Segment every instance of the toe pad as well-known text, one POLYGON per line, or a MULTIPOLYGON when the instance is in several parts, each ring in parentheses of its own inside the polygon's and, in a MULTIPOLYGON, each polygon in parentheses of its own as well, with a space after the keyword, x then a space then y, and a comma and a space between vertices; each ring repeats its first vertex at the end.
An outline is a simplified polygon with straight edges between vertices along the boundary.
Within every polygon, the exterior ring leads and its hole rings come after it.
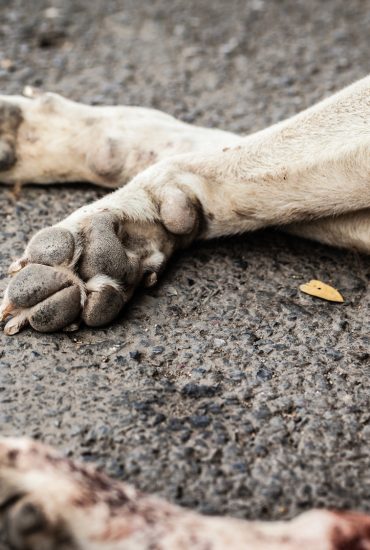
POLYGON ((86 324, 91 327, 97 327, 105 325, 109 323, 115 319, 124 305, 124 301, 121 293, 112 287, 108 286, 99 291, 95 291, 88 295, 87 301, 82 316, 83 319, 86 324))
POLYGON ((8 288, 8 301, 16 308, 28 308, 47 298, 54 293, 70 284, 67 274, 50 267, 38 264, 30 264, 18 273, 11 281, 8 288))
POLYGON ((51 227, 39 231, 31 240, 27 248, 27 255, 30 262, 51 266, 62 265, 67 265, 72 261, 75 249, 74 239, 72 233, 66 229, 58 227, 51 227))
POLYGON ((36 330, 40 332, 52 332, 60 330, 74 322, 78 316, 81 308, 80 299, 80 291, 78 287, 73 285, 57 292, 33 308, 33 310, 29 318, 30 325, 36 330))

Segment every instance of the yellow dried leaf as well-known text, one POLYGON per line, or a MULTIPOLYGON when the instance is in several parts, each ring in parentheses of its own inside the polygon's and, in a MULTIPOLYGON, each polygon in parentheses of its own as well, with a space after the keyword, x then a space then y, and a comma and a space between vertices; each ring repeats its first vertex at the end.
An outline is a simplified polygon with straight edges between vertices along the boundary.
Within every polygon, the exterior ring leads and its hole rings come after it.
POLYGON ((0 61, 0 65, 2 69, 8 70, 12 68, 13 66, 13 61, 12 61, 9 59, 3 59, 0 61))
POLYGON ((311 280, 310 282, 300 285, 299 289, 303 292, 312 296, 318 297, 325 300, 329 301, 338 302, 344 302, 343 296, 334 288, 329 285, 318 280, 311 280))

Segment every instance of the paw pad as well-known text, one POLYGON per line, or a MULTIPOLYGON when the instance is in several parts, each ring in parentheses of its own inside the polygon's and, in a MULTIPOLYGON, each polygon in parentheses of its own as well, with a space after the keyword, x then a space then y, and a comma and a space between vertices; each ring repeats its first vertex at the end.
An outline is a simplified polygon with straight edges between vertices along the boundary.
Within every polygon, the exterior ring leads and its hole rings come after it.
POLYGON ((7 170, 13 166, 16 162, 15 143, 18 128, 22 121, 22 114, 20 108, 7 102, 0 102, 0 132, 1 136, 0 145, 0 170, 7 170))
POLYGON ((31 502, 21 502, 14 508, 12 515, 11 529, 12 533, 10 533, 11 539, 16 540, 20 538, 22 541, 28 535, 34 534, 41 531, 47 527, 47 522, 45 517, 40 508, 31 502))
POLYGON ((5 326, 5 332, 10 335, 18 332, 27 322, 36 330, 43 332, 51 332, 60 330, 74 322, 80 313, 82 298, 82 283, 80 284, 77 277, 66 269, 58 268, 37 264, 30 264, 19 272, 10 282, 1 310, 3 320, 10 315, 14 315, 5 326))
POLYGON ((162 199, 162 204, 160 210, 163 222, 168 231, 176 235, 184 235, 192 233, 196 226, 197 222, 197 214, 195 206, 185 193, 181 189, 171 188, 166 190, 162 199))
POLYGON ((12 144, 4 140, 0 142, 0 170, 5 171, 11 168, 15 164, 16 160, 15 148, 12 144))
POLYGON ((33 306, 70 284, 69 278, 66 273, 56 270, 51 267, 39 264, 30 264, 18 273, 11 281, 8 288, 8 299, 14 308, 28 308, 33 306))
POLYGON ((74 285, 69 287, 62 289, 34 307, 28 320, 32 328, 40 332, 52 332, 60 330, 74 322, 80 313, 81 305, 80 289, 74 285))
POLYGON ((75 250, 75 244, 73 236, 71 232, 63 228, 57 227, 51 227, 39 231, 31 240, 27 248, 27 257, 30 262, 40 264, 44 264, 49 266, 66 265, 70 264, 73 258, 75 250))
POLYGON ((82 317, 87 326, 93 327, 97 327, 105 325, 109 323, 115 319, 121 310, 124 304, 124 300, 121 292, 118 291, 112 287, 107 286, 101 290, 93 292, 88 295, 87 301, 83 311, 82 317))
POLYGON ((103 274, 118 280, 122 280, 127 269, 128 261, 127 256, 122 243, 116 233, 117 218, 111 214, 100 213, 96 215, 89 221, 86 229, 87 237, 83 253, 80 262, 79 269, 80 275, 83 280, 87 280, 98 274, 103 274))

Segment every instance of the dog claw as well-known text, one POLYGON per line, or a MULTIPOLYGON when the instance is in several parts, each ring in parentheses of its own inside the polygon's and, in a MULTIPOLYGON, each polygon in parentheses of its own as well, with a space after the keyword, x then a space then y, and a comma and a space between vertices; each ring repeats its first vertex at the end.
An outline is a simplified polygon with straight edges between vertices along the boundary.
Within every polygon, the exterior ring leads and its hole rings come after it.
POLYGON ((9 303, 2 305, 0 308, 0 322, 5 321, 11 314, 14 308, 10 303, 9 303))
POLYGON ((19 258, 21 259, 16 260, 12 263, 8 269, 8 273, 11 275, 13 275, 19 272, 20 271, 29 263, 27 259, 23 258, 19 258))
POLYGON ((4 328, 4 333, 9 336, 17 334, 19 332, 28 324, 28 320, 27 316, 28 315, 23 312, 19 312, 19 313, 13 316, 6 324, 4 328))
POLYGON ((158 282, 158 278, 157 273, 153 272, 146 274, 144 278, 144 286, 148 288, 152 287, 153 286, 158 282))

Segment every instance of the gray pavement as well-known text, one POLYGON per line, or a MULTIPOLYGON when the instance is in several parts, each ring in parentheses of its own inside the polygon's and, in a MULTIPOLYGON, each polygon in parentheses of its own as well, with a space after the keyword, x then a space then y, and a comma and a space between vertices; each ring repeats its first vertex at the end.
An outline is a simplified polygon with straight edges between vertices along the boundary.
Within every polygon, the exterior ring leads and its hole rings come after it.
MULTIPOLYGON (((97 463, 113 475, 183 505, 209 513, 226 513, 241 517, 287 518, 311 506, 352 507, 370 511, 370 375, 369 292, 370 264, 367 258, 270 231, 238 238, 198 244, 175 258, 157 289, 139 292, 119 321, 107 329, 45 335, 27 330, 15 337, 0 336, 0 433, 31 436, 60 447, 70 456, 97 463), (343 305, 329 304, 299 293, 298 285, 312 278, 319 278, 339 288, 347 300, 343 305)), ((247 134, 289 115, 370 72, 370 0, 288 1, 186 0, 66 0, 58 2, 16 0, 0 3, 0 82, 2 93, 19 93, 27 83, 86 102, 138 104, 162 109, 191 122, 247 134), (53 27, 42 14, 51 5, 61 9, 61 20, 53 27)), ((0 188, 0 291, 6 286, 6 268, 36 230, 65 216, 77 207, 102 195, 103 191, 89 186, 27 187, 16 202, 7 188, 0 188)))

